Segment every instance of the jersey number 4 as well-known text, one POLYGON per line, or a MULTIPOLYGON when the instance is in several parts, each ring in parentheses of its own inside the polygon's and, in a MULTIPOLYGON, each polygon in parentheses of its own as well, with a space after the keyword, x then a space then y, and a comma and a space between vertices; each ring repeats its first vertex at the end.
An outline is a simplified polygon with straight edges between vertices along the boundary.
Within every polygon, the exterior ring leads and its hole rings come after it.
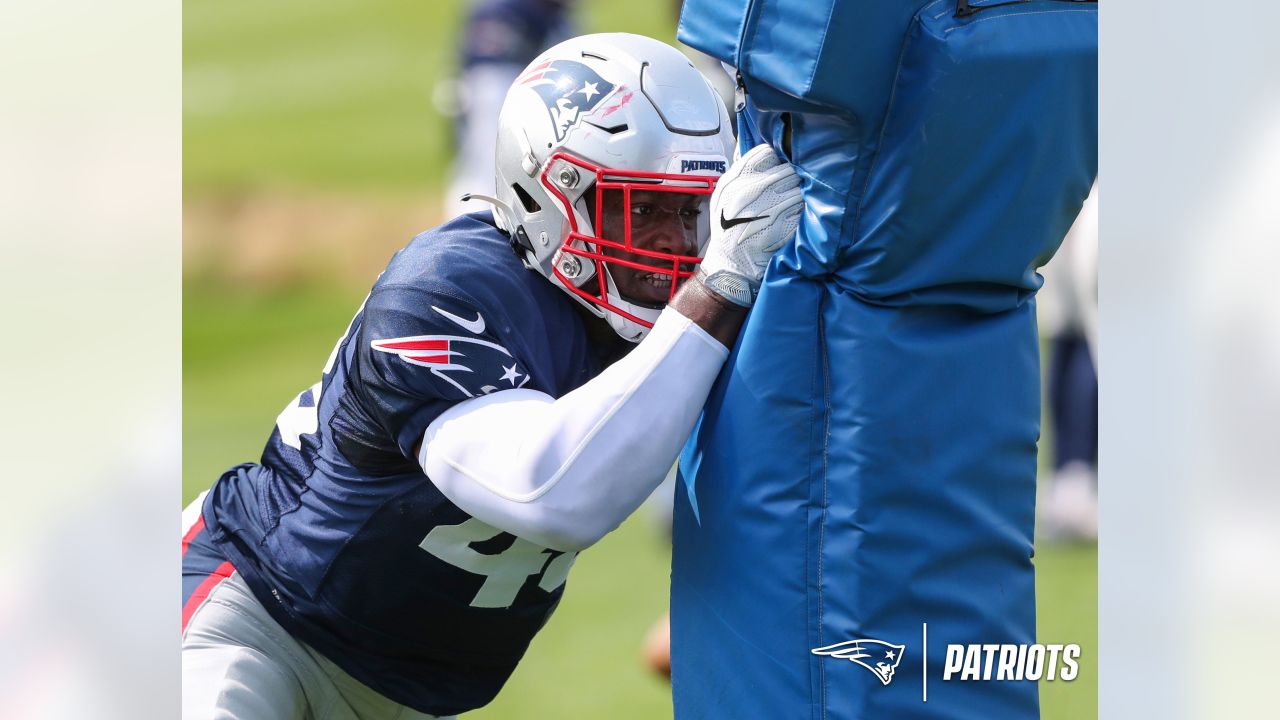
POLYGON ((495 554, 484 554, 472 549, 471 544, 491 540, 503 532, 474 518, 457 525, 442 525, 432 529, 419 545, 424 550, 441 560, 465 571, 485 577, 485 581, 470 603, 471 607, 494 608, 507 608, 513 604, 520 590, 530 576, 541 576, 537 586, 548 593, 563 585, 577 553, 567 552, 551 558, 553 551, 519 538, 505 551, 495 554))

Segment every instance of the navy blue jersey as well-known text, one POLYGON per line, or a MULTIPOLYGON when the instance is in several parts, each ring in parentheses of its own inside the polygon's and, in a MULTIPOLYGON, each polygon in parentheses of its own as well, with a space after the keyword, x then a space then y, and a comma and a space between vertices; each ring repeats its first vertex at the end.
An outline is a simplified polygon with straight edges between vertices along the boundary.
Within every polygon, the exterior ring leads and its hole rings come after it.
POLYGON ((493 699, 557 604, 574 554, 547 550, 476 520, 447 500, 422 472, 413 451, 431 420, 456 403, 497 390, 524 387, 560 397, 595 375, 603 365, 570 298, 540 275, 523 267, 489 214, 477 212, 420 235, 394 257, 329 358, 319 383, 303 391, 281 414, 258 464, 240 465, 223 474, 211 491, 202 511, 210 537, 276 619, 296 637, 310 644, 360 681, 396 701, 428 714, 451 715, 479 707, 493 699))

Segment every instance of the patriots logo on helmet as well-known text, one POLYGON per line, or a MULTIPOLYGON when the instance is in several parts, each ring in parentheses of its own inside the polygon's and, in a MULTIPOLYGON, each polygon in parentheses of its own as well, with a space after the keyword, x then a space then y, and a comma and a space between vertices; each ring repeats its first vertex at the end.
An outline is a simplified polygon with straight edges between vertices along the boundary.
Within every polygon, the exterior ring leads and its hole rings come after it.
POLYGON ((823 655, 849 660, 869 670, 886 686, 891 682, 897 667, 906 649, 906 645, 898 645, 875 639, 857 639, 810 650, 814 655, 823 655))
POLYGON ((556 141, 562 143, 570 129, 578 125, 582 117, 595 109, 614 92, 616 86, 607 81, 585 64, 568 60, 555 60, 541 63, 533 67, 519 82, 537 92, 544 102, 555 130, 556 141))
POLYGON ((422 335, 371 341, 371 347, 377 351, 396 355, 408 364, 429 368, 435 376, 447 382, 468 397, 495 391, 502 386, 523 387, 531 377, 520 370, 519 364, 503 346, 480 339, 449 335, 422 335), (478 383, 490 378, 480 376, 500 375, 496 381, 498 385, 486 384, 473 392, 450 373, 474 373, 478 383))

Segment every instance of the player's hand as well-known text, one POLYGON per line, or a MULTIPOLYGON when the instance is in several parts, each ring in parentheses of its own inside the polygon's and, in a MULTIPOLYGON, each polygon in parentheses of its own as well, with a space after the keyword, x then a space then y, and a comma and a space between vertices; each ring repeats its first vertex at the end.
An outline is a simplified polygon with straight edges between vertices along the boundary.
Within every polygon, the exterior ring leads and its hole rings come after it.
POLYGON ((799 179, 789 163, 780 160, 768 144, 760 144, 735 161, 719 181, 710 201, 711 219, 711 235, 706 254, 700 266, 703 284, 720 296, 740 306, 750 306, 756 297, 768 260, 796 233, 803 204, 799 179))

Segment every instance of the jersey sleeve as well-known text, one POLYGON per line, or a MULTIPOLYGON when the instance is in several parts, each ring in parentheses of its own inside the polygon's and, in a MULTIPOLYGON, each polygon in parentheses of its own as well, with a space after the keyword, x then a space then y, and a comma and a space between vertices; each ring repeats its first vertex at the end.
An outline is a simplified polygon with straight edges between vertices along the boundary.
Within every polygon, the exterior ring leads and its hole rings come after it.
POLYGON ((394 285, 376 288, 367 301, 355 355, 354 388, 369 415, 394 439, 404 457, 414 459, 413 449, 431 421, 454 404, 498 390, 524 386, 529 380, 527 363, 506 347, 482 309, 457 294, 410 285, 394 285))
POLYGON ((647 336, 629 354, 583 385, 557 399, 529 390, 500 392, 460 403, 446 411, 429 426, 419 460, 432 482, 452 503, 481 521, 547 548, 569 552, 585 549, 622 523, 652 492, 665 477, 685 443, 730 350, 677 310, 666 308, 647 336))

